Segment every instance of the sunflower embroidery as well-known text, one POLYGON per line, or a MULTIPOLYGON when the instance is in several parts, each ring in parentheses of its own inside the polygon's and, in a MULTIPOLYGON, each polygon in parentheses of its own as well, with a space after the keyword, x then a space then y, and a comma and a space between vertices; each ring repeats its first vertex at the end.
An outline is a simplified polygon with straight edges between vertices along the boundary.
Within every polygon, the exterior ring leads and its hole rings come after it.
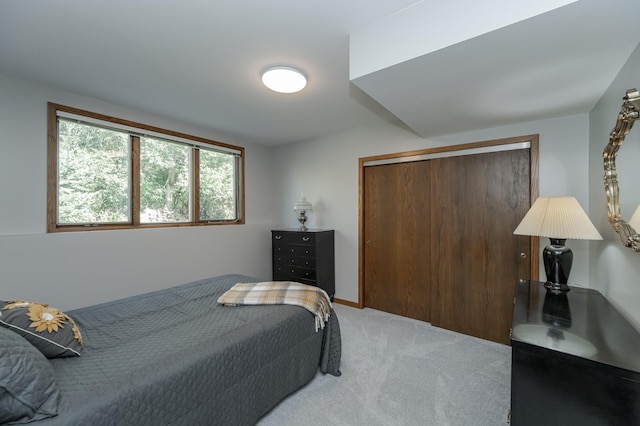
POLYGON ((65 314, 63 314, 65 319, 72 325, 72 330, 74 337, 80 344, 81 345, 83 345, 83 342, 81 334, 79 329, 72 318, 65 314))
MULTIPOLYGON (((18 308, 23 308, 28 307, 34 303, 32 302, 21 300, 7 300, 5 305, 2 309, 2 310, 6 310, 18 308)), ((43 306, 49 306, 45 304, 44 304, 43 306)))
POLYGON ((63 328, 63 321, 65 320, 65 316, 59 309, 51 308, 41 304, 32 303, 29 307, 28 316, 32 321, 29 327, 35 328, 37 333, 46 330, 50 333, 57 332, 59 328, 63 328))

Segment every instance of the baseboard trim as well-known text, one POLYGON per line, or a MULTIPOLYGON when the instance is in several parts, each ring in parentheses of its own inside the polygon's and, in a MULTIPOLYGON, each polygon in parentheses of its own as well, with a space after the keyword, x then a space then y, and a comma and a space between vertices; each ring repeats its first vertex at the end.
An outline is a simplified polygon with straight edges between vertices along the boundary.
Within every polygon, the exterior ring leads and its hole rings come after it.
POLYGON ((340 299, 334 297, 333 302, 355 308, 362 309, 363 307, 358 303, 346 300, 340 299))

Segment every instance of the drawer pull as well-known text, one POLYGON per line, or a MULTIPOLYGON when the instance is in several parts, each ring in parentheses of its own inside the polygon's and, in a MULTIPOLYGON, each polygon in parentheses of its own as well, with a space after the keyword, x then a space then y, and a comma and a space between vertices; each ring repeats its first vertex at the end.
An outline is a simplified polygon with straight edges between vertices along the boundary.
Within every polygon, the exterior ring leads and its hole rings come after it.
POLYGON ((277 240, 279 240, 283 237, 280 235, 276 235, 275 238, 277 240))
POLYGON ((310 237, 302 237, 302 240, 305 241, 305 242, 310 240, 310 237))

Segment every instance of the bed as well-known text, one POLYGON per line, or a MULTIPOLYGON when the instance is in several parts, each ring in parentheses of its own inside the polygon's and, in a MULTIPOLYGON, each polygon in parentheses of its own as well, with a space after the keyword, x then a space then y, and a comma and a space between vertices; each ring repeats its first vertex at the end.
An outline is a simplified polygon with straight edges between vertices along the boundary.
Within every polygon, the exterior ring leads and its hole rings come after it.
POLYGON ((253 425, 283 399, 310 381, 318 371, 338 376, 341 346, 338 320, 333 310, 325 328, 316 332, 313 314, 298 306, 272 305, 228 307, 217 303, 217 298, 236 283, 258 281, 253 278, 241 275, 227 275, 198 281, 167 289, 67 312, 81 330, 84 346, 79 357, 54 358, 47 360, 53 370, 59 392, 58 415, 36 421, 35 426, 75 425, 253 425))

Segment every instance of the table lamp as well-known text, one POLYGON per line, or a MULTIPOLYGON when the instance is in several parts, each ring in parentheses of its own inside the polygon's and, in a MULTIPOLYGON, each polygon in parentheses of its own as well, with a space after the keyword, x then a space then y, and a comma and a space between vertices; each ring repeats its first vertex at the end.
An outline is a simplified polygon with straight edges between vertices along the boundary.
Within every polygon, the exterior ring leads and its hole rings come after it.
POLYGON ((543 261, 547 279, 544 287, 555 292, 566 292, 570 290, 567 283, 573 260, 573 251, 564 245, 567 239, 602 240, 601 236, 577 201, 574 197, 538 197, 513 233, 519 235, 546 237, 550 238, 550 244, 543 249, 543 261))
POLYGON ((294 203, 293 210, 298 213, 298 220, 302 225, 297 229, 300 231, 306 231, 309 229, 305 225, 306 220, 307 222, 306 212, 312 210, 312 204, 309 202, 307 200, 302 192, 301 198, 294 203))

